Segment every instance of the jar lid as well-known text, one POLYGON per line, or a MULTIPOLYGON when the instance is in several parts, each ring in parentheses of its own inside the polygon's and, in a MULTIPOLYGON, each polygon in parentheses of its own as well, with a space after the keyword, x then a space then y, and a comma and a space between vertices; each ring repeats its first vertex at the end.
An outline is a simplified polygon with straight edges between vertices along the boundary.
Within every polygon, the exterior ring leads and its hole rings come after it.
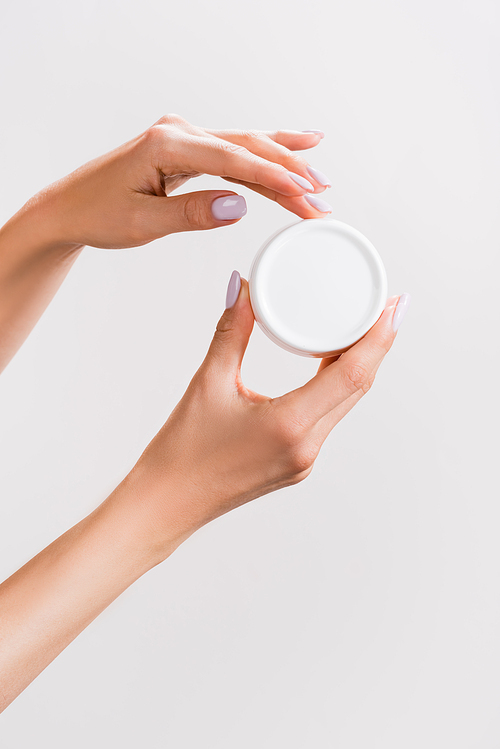
POLYGON ((370 241, 353 227, 334 219, 321 218, 302 220, 277 232, 265 242, 253 260, 249 275, 250 299, 256 321, 264 332, 276 343, 287 350, 303 356, 322 357, 334 355, 346 350, 361 338, 377 320, 385 306, 387 294, 387 277, 382 260, 370 241))

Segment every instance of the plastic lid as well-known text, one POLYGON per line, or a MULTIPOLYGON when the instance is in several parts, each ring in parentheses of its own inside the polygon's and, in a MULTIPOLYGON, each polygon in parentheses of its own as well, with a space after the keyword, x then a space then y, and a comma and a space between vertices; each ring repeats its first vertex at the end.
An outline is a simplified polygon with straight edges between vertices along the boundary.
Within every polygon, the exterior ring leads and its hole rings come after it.
POLYGON ((302 220, 277 232, 264 244, 255 257, 249 275, 250 298, 256 321, 268 336, 285 349, 304 356, 327 356, 346 350, 364 335, 377 320, 385 306, 387 294, 387 277, 381 258, 373 246, 359 231, 340 221, 322 218, 302 220))

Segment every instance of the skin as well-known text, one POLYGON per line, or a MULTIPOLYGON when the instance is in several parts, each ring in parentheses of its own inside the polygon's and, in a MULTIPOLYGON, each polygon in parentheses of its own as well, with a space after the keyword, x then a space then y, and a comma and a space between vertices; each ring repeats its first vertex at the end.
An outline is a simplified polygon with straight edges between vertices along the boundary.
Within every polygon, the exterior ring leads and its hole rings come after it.
MULTIPOLYGON (((0 586, 0 710, 4 709, 97 615, 138 578, 165 559, 196 530, 213 519, 257 497, 304 480, 310 474, 321 446, 332 429, 371 387, 380 364, 396 338, 391 324, 399 297, 392 297, 375 325, 360 342, 339 357, 321 360, 316 375, 301 387, 274 399, 248 389, 241 380, 241 365, 254 323, 246 279, 242 279, 238 300, 220 318, 206 356, 168 420, 115 491, 90 514, 27 563, 0 586)), ((244 184, 305 219, 322 216, 303 199, 305 191, 286 175, 288 169, 312 181, 316 193, 324 190, 306 171, 307 162, 292 151, 316 146, 321 136, 284 131, 273 133, 203 130, 174 115, 163 118, 138 137, 75 171, 31 199, 0 231, 0 365, 5 366, 31 330, 85 245, 107 248, 139 246, 172 232, 215 228, 235 221, 216 222, 209 207, 215 197, 234 193, 223 190, 169 196, 190 177, 206 172, 244 184)))

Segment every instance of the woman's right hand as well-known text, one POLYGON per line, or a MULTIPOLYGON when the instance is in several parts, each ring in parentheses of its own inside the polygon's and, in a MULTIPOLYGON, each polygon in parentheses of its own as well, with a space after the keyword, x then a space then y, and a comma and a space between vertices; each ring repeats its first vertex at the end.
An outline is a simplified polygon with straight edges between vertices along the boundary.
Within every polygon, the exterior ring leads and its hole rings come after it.
POLYGON ((301 481, 310 474, 321 446, 332 429, 371 387, 380 364, 391 347, 409 300, 409 295, 391 297, 377 322, 361 340, 341 356, 321 360, 317 373, 307 384, 280 397, 271 398, 252 391, 243 384, 240 373, 242 361, 254 323, 247 282, 244 278, 238 294, 239 275, 234 271, 228 290, 229 304, 238 293, 235 303, 224 311, 205 359, 191 381, 184 395, 163 427, 146 449, 127 479, 136 487, 149 517, 154 519, 152 537, 160 561, 171 550, 172 534, 180 541, 211 520, 259 496, 301 481))

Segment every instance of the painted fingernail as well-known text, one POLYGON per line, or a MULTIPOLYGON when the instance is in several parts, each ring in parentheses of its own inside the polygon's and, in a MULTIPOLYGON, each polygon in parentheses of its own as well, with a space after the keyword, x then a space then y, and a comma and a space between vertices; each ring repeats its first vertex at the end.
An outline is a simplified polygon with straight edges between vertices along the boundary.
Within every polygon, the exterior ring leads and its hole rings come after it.
POLYGON ((228 284, 226 296, 226 309, 231 308, 235 303, 238 297, 241 286, 241 279, 240 275, 238 271, 234 270, 232 273, 228 284))
POLYGON ((307 166, 307 170, 313 178, 323 186, 328 187, 332 186, 330 179, 323 173, 321 171, 314 168, 310 166, 307 166))
POLYGON ((411 297, 409 293, 403 293, 400 297, 399 301, 396 307, 393 317, 393 331, 396 332, 400 326, 406 313, 411 301, 411 297))
POLYGON ((313 185, 307 180, 303 177, 295 173, 288 171, 289 177, 301 187, 306 190, 311 192, 315 191, 313 185))
POLYGON ((229 195, 217 198, 212 202, 211 207, 212 213, 214 218, 219 221, 226 220, 232 220, 242 218, 247 212, 247 208, 245 198, 240 195, 229 195))
POLYGON ((321 138, 324 138, 325 135, 323 131, 319 130, 304 130, 301 132, 306 133, 311 133, 320 135, 321 138))
POLYGON ((313 195, 305 195, 304 198, 310 203, 312 207, 321 212, 327 213, 331 213, 333 209, 331 205, 325 201, 313 195))

